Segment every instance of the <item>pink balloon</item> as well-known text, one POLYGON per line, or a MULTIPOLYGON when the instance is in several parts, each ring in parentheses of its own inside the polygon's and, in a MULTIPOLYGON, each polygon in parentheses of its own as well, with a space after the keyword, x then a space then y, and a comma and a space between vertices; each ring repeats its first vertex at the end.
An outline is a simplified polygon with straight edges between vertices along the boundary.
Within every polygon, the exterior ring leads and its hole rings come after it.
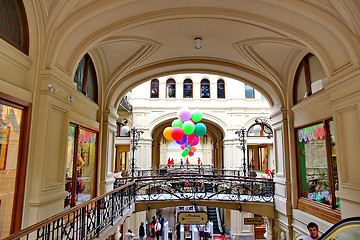
POLYGON ((193 156, 194 155, 194 151, 192 150, 189 151, 189 156, 193 156))
POLYGON ((194 146, 198 144, 200 140, 200 137, 196 136, 196 137, 192 143, 191 146, 194 146))
POLYGON ((182 146, 181 144, 181 148, 183 151, 186 147, 186 145, 184 143, 182 146))
POLYGON ((189 135, 188 136, 188 143, 192 146, 194 146, 198 144, 200 139, 201 138, 197 137, 194 133, 189 135))

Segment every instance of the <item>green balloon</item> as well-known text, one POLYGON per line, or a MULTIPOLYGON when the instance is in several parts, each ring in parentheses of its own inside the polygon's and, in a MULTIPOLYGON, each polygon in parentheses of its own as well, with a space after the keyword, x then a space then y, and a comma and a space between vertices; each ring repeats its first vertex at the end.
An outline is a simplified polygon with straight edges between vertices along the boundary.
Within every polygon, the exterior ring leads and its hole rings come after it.
POLYGON ((197 123, 195 126, 195 128, 194 132, 195 136, 201 137, 202 136, 205 134, 207 129, 206 128, 205 124, 201 123, 197 123))
POLYGON ((193 122, 191 121, 187 121, 183 123, 182 128, 184 132, 184 134, 189 135, 193 133, 195 129, 195 126, 193 122))
POLYGON ((184 158, 188 153, 188 152, 184 150, 181 154, 184 158))
POLYGON ((182 128, 183 122, 181 120, 177 119, 175 119, 172 123, 172 127, 178 127, 182 128))
POLYGON ((198 122, 202 120, 203 115, 202 112, 201 112, 197 110, 197 111, 192 112, 191 117, 191 118, 194 122, 198 122))

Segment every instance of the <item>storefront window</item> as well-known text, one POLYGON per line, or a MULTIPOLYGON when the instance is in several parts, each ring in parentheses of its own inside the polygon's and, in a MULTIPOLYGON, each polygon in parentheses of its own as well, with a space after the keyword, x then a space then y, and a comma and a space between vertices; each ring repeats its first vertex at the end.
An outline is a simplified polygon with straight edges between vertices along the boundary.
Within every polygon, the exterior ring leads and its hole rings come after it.
POLYGON ((68 154, 66 168, 66 191, 68 191, 68 195, 65 199, 64 205, 65 209, 72 207, 78 204, 89 200, 95 196, 96 173, 97 147, 97 133, 83 128, 76 125, 69 125, 68 144, 68 154), (73 160, 77 158, 77 162, 73 160))
POLYGON ((303 197, 317 202, 333 206, 332 208, 339 207, 338 201, 335 201, 335 192, 338 188, 338 184, 336 164, 336 154, 334 155, 335 138, 333 128, 333 122, 331 121, 326 122, 302 128, 297 130, 298 146, 298 154, 300 173, 301 197, 303 197), (330 136, 331 141, 327 141, 326 135, 330 136), (331 148, 331 152, 327 150, 331 148), (333 164, 329 164, 330 161, 333 164))
POLYGON ((19 166, 18 165, 18 157, 20 146, 21 131, 23 110, 19 109, 0 103, 0 184, 0 238, 8 236, 11 232, 11 228, 13 213, 13 209, 15 206, 15 201, 14 197, 18 189, 19 182, 17 182, 17 175, 19 166))

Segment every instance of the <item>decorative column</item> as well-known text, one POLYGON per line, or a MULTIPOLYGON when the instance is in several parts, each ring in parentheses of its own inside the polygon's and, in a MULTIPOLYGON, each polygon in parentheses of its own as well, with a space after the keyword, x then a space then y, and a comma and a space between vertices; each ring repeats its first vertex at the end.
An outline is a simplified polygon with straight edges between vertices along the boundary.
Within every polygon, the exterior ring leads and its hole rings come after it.
POLYGON ((115 150, 115 136, 117 128, 116 127, 116 119, 119 119, 115 109, 111 107, 110 109, 104 110, 103 115, 102 143, 101 148, 101 154, 99 158, 100 164, 99 162, 100 180, 100 194, 103 194, 112 190, 113 190, 113 184, 115 180, 114 177, 114 164, 115 158, 114 154, 115 150))
POLYGON ((276 227, 275 234, 279 234, 279 230, 280 231, 286 232, 289 237, 292 238, 292 213, 291 190, 291 179, 289 149, 288 124, 287 115, 287 111, 281 107, 273 108, 271 116, 274 134, 275 163, 275 172, 274 181, 276 190, 274 200, 275 205, 275 209, 277 212, 276 227))

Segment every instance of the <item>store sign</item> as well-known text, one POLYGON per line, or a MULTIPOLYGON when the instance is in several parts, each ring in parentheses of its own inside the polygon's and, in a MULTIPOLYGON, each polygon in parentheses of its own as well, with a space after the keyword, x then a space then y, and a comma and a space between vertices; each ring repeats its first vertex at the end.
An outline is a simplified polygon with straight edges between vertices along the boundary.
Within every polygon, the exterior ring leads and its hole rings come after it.
POLYGON ((244 224, 247 225, 260 225, 264 224, 264 222, 263 218, 258 217, 256 218, 244 218, 244 224))
POLYGON ((206 212, 180 212, 178 216, 178 222, 181 224, 195 225, 200 224, 206 224, 208 220, 208 216, 206 212))

